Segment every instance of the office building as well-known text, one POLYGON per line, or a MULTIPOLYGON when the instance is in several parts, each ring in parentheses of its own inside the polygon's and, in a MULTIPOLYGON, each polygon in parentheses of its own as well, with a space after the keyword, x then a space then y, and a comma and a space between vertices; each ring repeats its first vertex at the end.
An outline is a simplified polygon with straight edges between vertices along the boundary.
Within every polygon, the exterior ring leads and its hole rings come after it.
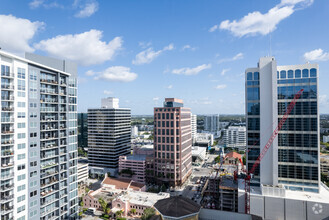
POLYGON ((78 147, 80 147, 84 150, 87 150, 88 148, 88 117, 87 113, 78 113, 78 147))
POLYGON ((96 174, 104 174, 108 172, 112 173, 112 175, 117 172, 118 166, 119 156, 130 154, 131 140, 131 110, 127 108, 119 108, 119 99, 110 97, 108 98, 102 99, 102 108, 88 109, 88 160, 91 173, 96 174))
POLYGON ((204 130, 206 131, 213 132, 217 132, 219 129, 219 115, 217 114, 213 114, 215 115, 208 115, 204 116, 204 130))
POLYGON ((85 183, 88 178, 89 174, 88 160, 84 158, 79 158, 78 161, 77 172, 78 170, 78 181, 79 185, 81 183, 85 183))
POLYGON ((190 109, 184 107, 182 100, 174 98, 166 98, 163 107, 158 107, 154 108, 154 173, 155 181, 159 184, 165 184, 173 187, 182 185, 185 182, 192 172, 192 156, 191 147, 192 143, 191 134, 191 116, 190 109))
POLYGON ((1 175, 0 179, 1 191, 1 200, 0 211, 1 219, 16 219, 20 220, 27 219, 77 219, 78 204, 77 191, 77 108, 76 102, 77 98, 77 86, 76 82, 77 72, 77 66, 71 62, 44 57, 33 54, 25 54, 25 59, 0 50, 1 76, 1 175))
POLYGON ((191 130, 192 140, 194 143, 194 139, 196 135, 197 131, 197 115, 191 114, 191 130))
POLYGON ((131 126, 131 138, 135 138, 138 137, 138 126, 131 126))
POLYGON ((329 136, 327 136, 323 135, 323 141, 324 143, 328 143, 329 141, 329 136))
POLYGON ((120 177, 130 179, 136 182, 139 182, 145 184, 145 180, 146 162, 146 155, 129 155, 125 156, 120 156, 119 159, 119 173, 120 177))
POLYGON ((247 168, 250 169, 285 113, 288 106, 293 99, 295 94, 302 89, 304 90, 301 96, 297 101, 295 106, 281 130, 259 165, 255 172, 255 176, 252 180, 252 185, 269 185, 276 186, 279 184, 283 185, 285 189, 301 191, 315 192, 319 192, 320 178, 319 142, 319 122, 318 99, 318 65, 309 63, 301 65, 277 66, 275 59, 272 57, 264 57, 259 60, 258 67, 254 68, 248 68, 246 71, 246 104, 247 138, 248 151, 247 154, 247 168))
POLYGON ((246 127, 242 126, 236 127, 238 126, 231 126, 226 129, 223 130, 223 136, 224 144, 226 147, 237 148, 240 150, 244 150, 246 146, 246 127))

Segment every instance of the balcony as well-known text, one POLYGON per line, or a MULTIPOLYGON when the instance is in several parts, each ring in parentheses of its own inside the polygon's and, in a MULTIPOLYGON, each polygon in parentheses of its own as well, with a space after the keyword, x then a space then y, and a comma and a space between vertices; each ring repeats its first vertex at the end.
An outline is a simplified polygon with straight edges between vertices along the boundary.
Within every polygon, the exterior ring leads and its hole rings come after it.
POLYGON ((40 177, 40 178, 44 179, 43 178, 49 177, 49 176, 58 174, 58 171, 54 171, 50 172, 48 171, 46 172, 41 174, 40 177))
POLYGON ((57 165, 57 163, 55 162, 48 162, 50 163, 43 164, 41 165, 41 169, 44 169, 52 167, 57 165))
POLYGON ((49 154, 51 155, 42 154, 41 156, 41 160, 50 159, 51 158, 58 157, 58 155, 56 154, 49 154))
POLYGON ((13 123, 14 122, 14 118, 4 117, 1 118, 1 123, 13 123))
POLYGON ((1 87, 2 90, 14 90, 14 86, 10 84, 2 84, 1 87))
POLYGON ((51 145, 43 146, 42 145, 41 150, 48 150, 58 148, 58 145, 54 144, 49 144, 51 145))
POLYGON ((14 96, 1 96, 2 101, 13 101, 14 100, 14 96))
POLYGON ((12 156, 14 155, 14 151, 10 150, 5 150, 1 152, 1 156, 5 157, 12 156))
POLYGON ((41 141, 49 140, 56 139, 59 137, 56 135, 52 136, 48 136, 39 138, 41 139, 41 141))
POLYGON ((0 202, 1 203, 3 203, 8 202, 14 198, 14 197, 13 193, 12 195, 1 195, 0 202))
POLYGON ((59 83, 55 80, 51 79, 40 79, 40 82, 46 84, 53 84, 57 85, 59 83))
MULTIPOLYGON (((48 189, 45 190, 40 193, 41 197, 44 197, 53 193, 59 190, 55 187, 54 188, 48 189)), ((57 182, 58 182, 58 180, 54 180, 46 184, 41 184, 41 188, 48 186, 57 182)))
POLYGON ((40 103, 58 103, 58 100, 54 99, 40 99, 40 103))
POLYGON ((57 95, 58 94, 56 90, 50 89, 40 89, 40 93, 43 94, 57 95))
POLYGON ((0 191, 3 192, 10 190, 14 188, 14 184, 8 184, 0 187, 0 191))
POLYGON ((6 72, 8 73, 4 72, 0 74, 2 75, 1 76, 5 78, 14 78, 14 73, 10 73, 6 72))
POLYGON ((11 173, 7 174, 3 174, 0 176, 0 180, 6 180, 11 178, 14 177, 14 173, 11 173))
POLYGON ((13 211, 14 207, 12 206, 7 206, 5 207, 1 207, 1 212, 0 210, 1 215, 3 215, 7 214, 12 211, 13 211))
POLYGON ((1 134, 13 134, 14 133, 14 129, 9 129, 11 130, 3 130, 2 129, 1 134))
POLYGON ((7 162, 9 163, 5 163, 1 164, 1 167, 2 169, 6 169, 14 166, 14 162, 7 162))
POLYGON ((11 112, 14 111, 14 107, 2 107, 2 109, 1 107, 2 111, 7 111, 11 112))
POLYGON ((14 144, 14 140, 2 140, 1 143, 1 145, 13 145, 14 144))

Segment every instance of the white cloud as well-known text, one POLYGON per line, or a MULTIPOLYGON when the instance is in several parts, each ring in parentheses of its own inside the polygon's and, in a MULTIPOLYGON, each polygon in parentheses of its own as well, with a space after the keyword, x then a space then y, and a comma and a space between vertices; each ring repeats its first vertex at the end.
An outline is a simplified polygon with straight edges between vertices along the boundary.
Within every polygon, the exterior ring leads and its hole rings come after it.
POLYGON ((44 0, 34 0, 29 3, 29 7, 32 9, 38 8, 40 6, 44 3, 44 0))
POLYGON ((154 51, 151 47, 137 54, 135 58, 132 62, 133 64, 137 65, 146 64, 151 62, 161 54, 165 51, 169 51, 174 49, 174 45, 172 43, 167 46, 166 45, 163 49, 156 51, 154 51))
POLYGON ((86 3, 83 7, 79 12, 75 14, 75 17, 82 18, 89 17, 95 13, 98 9, 98 2, 94 1, 95 2, 86 3))
POLYGON ((153 44, 150 42, 139 42, 139 46, 144 49, 151 46, 153 44))
POLYGON ((224 58, 219 60, 218 63, 221 63, 234 61, 239 60, 244 58, 244 57, 243 53, 239 53, 234 56, 235 57, 229 58, 224 58))
POLYGON ((89 76, 94 76, 94 80, 102 80, 114 82, 129 82, 134 81, 137 77, 139 75, 135 74, 137 73, 131 72, 129 67, 119 66, 113 66, 108 68, 103 71, 99 72, 88 71, 86 74, 88 73, 89 76))
POLYGON ((107 90, 105 90, 103 91, 105 95, 112 95, 113 93, 114 92, 107 90))
POLYGON ((230 68, 226 69, 224 69, 221 71, 221 75, 224 76, 229 70, 230 72, 230 68))
POLYGON ((209 30, 209 32, 213 32, 218 29, 219 29, 219 25, 216 25, 212 26, 209 30))
POLYGON ((155 97, 154 96, 153 101, 158 101, 159 99, 159 97, 155 97))
POLYGON ((191 50, 192 51, 196 50, 196 47, 192 47, 191 45, 184 45, 181 50, 183 51, 187 50, 191 50))
POLYGON ((191 104, 200 105, 211 105, 213 102, 211 100, 210 101, 208 97, 206 97, 204 98, 191 100, 190 102, 191 104))
POLYGON ((90 31, 78 34, 72 35, 59 35, 51 39, 43 40, 33 46, 37 49, 48 52, 50 55, 74 61, 81 65, 87 66, 90 65, 100 64, 113 58, 117 52, 117 51, 121 49, 123 41, 121 37, 116 37, 110 42, 101 41, 102 35, 102 31, 91 29, 90 31))
POLYGON ((34 37, 38 30, 42 29, 44 27, 44 23, 39 21, 33 22, 27 19, 19 18, 12 15, 0 15, 0 25, 1 29, 0 40, 0 44, 2 48, 8 51, 17 52, 33 52, 34 50, 29 44, 32 38, 34 37))
POLYGON ((164 88, 168 89, 172 89, 173 87, 173 85, 169 85, 164 88))
POLYGON ((277 5, 272 8, 266 13, 262 14, 261 12, 257 11, 252 12, 245 16, 239 20, 235 20, 231 21, 227 20, 221 22, 220 25, 216 25, 210 28, 209 31, 212 32, 219 29, 226 30, 230 31, 234 36, 240 37, 247 36, 251 36, 259 34, 262 35, 266 35, 275 30, 280 22, 288 17, 293 14, 295 10, 298 10, 298 7, 303 8, 307 7, 313 3, 313 0, 282 0, 280 4, 277 5))
POLYGON ((308 61, 325 61, 329 60, 329 54, 328 52, 324 52, 323 50, 319 48, 320 49, 316 49, 305 53, 304 55, 304 59, 308 61))
POLYGON ((217 89, 224 89, 228 86, 224 84, 219 84, 221 85, 218 85, 214 88, 217 89))
POLYGON ((204 70, 209 69, 211 68, 211 64, 202 64, 204 65, 200 65, 196 67, 192 68, 187 67, 178 69, 173 69, 172 72, 173 74, 182 75, 195 75, 204 70))

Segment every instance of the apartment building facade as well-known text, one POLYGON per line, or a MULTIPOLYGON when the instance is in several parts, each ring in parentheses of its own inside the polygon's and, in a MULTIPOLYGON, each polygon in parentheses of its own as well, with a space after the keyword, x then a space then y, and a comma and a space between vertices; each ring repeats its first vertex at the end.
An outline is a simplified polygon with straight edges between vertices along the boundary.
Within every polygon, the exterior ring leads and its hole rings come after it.
POLYGON ((224 143, 226 147, 230 147, 237 148, 241 150, 244 150, 246 146, 246 127, 242 126, 231 126, 226 129, 223 130, 223 135, 224 143))
POLYGON ((119 108, 119 100, 116 98, 109 97, 111 98, 102 99, 102 108, 88 109, 88 160, 91 173, 104 174, 108 172, 113 174, 118 171, 119 163, 119 156, 130 155, 131 145, 131 110, 127 108, 119 108))
POLYGON ((25 59, 0 50, 1 60, 1 168, 1 202, 0 209, 1 219, 76 219, 78 210, 76 162, 77 154, 77 118, 76 114, 77 108, 77 87, 76 83, 77 67, 74 63, 40 56, 33 54, 26 54, 25 59))
POLYGON ((191 148, 192 144, 191 131, 191 113, 189 108, 185 108, 182 100, 174 98, 166 98, 163 107, 158 107, 154 108, 154 173, 155 181, 159 184, 166 184, 173 187, 182 185, 185 182, 192 172, 192 152, 191 148))
POLYGON ((304 90, 301 96, 297 101, 295 106, 281 130, 255 172, 255 176, 252 180, 252 185, 275 185, 282 184, 286 189, 300 191, 315 192, 319 192, 320 177, 319 132, 318 89, 318 65, 309 63, 300 65, 277 66, 275 59, 272 57, 264 57, 259 59, 258 68, 247 68, 246 73, 246 110, 247 132, 247 169, 250 169, 285 113, 288 106, 293 99, 295 94, 302 89, 304 90))
POLYGON ((205 115, 204 118, 204 130, 206 131, 213 132, 217 132, 219 129, 219 115, 217 114, 213 114, 215 115, 205 115))

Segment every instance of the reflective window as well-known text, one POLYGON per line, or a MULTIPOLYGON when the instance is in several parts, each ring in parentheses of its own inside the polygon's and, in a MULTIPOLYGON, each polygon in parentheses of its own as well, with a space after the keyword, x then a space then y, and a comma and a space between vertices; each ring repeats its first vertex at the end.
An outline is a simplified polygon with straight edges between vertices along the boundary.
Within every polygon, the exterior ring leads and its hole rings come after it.
POLYGON ((259 102, 255 103, 248 103, 247 106, 248 115, 259 115, 260 113, 260 106, 259 102))
POLYGON ((279 71, 277 71, 277 79, 279 79, 279 71))
POLYGON ((254 72, 254 80, 259 80, 259 72, 254 72))
POLYGON ((252 80, 252 72, 248 72, 247 75, 247 80, 252 80))
POLYGON ((295 69, 295 78, 301 78, 301 70, 297 69, 296 71, 295 69))
POLYGON ((250 100, 259 100, 259 88, 255 87, 257 88, 247 88, 247 99, 250 100))
POLYGON ((288 77, 289 79, 294 78, 293 75, 293 70, 288 70, 288 77))
POLYGON ((286 71, 281 71, 280 74, 280 78, 282 79, 286 79, 286 71))
POLYGON ((307 69, 303 69, 302 74, 303 78, 305 78, 309 77, 309 70, 307 69))
POLYGON ((311 68, 313 69, 310 69, 310 77, 316 77, 317 75, 317 70, 315 68, 311 68))

